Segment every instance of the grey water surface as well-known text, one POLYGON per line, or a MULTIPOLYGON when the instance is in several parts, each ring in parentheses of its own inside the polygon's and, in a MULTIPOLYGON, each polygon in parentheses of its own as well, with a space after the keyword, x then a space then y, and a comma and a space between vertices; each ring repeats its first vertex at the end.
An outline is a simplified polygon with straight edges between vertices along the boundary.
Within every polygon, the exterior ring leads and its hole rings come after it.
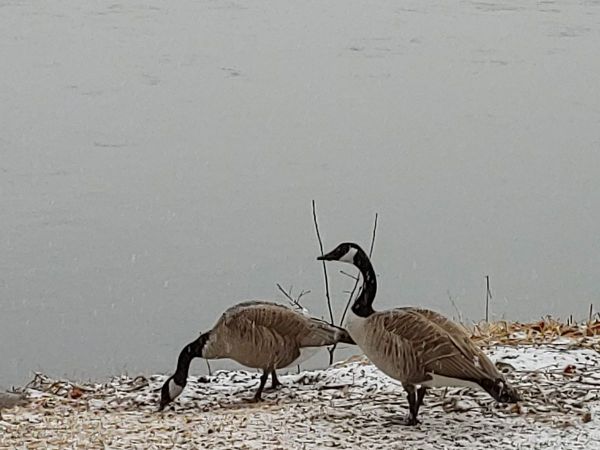
MULTIPOLYGON (((225 308, 249 297, 285 301, 274 285, 312 290, 302 301, 313 314, 326 317, 322 268, 312 222, 311 200, 315 198, 326 251, 347 239, 368 246, 375 212, 380 214, 373 260, 379 279, 376 308, 421 304, 468 322, 483 319, 486 274, 492 279, 491 317, 528 320, 548 314, 586 318, 590 303, 600 307, 600 1, 501 0, 475 1, 422 0, 242 1, 229 0, 133 1, 52 0, 46 2, 2 0, 0 10, 0 385, 24 384, 37 369, 57 377, 100 378, 114 374, 172 371, 180 348, 212 324, 225 308)), ((335 312, 339 316, 353 281, 338 272, 345 266, 329 263, 335 312)), ((327 354, 321 353, 311 364, 324 366, 327 354)), ((193 371, 206 370, 199 361, 193 371)))

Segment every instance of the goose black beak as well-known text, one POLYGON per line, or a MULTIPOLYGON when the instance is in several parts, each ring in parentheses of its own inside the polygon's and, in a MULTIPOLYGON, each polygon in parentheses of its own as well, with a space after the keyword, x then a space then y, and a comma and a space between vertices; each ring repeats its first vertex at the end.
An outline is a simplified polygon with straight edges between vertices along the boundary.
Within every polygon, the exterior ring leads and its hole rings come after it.
POLYGON ((167 382, 161 391, 161 396, 159 406, 156 412, 160 412, 164 410, 166 406, 168 406, 172 401, 168 394, 168 392, 166 388, 168 381, 167 382))
POLYGON ((328 261, 336 259, 336 258, 332 256, 332 252, 329 253, 318 257, 315 259, 322 261, 328 261))

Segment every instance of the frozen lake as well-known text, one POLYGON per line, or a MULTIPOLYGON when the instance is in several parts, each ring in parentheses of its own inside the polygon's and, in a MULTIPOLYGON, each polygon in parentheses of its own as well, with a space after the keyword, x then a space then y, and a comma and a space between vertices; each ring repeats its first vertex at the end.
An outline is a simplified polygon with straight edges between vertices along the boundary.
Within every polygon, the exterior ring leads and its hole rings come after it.
MULTIPOLYGON (((179 350, 230 305, 247 298, 282 299, 274 283, 312 291, 303 302, 316 315, 325 314, 322 276, 309 201, 316 199, 326 251, 346 239, 368 246, 374 213, 380 214, 374 261, 380 284, 376 308, 412 304, 455 315, 449 295, 468 321, 484 317, 485 275, 491 275, 493 317, 526 320, 546 314, 586 317, 590 303, 600 308, 600 1, 528 1, 524 0, 456 1, 224 1, 0 1, 0 268, 0 386, 25 383, 36 369, 54 376, 96 377, 124 373, 172 371, 179 350)), ((343 266, 330 264, 336 311, 340 313, 351 281, 336 272, 343 266)), ((323 366, 325 353, 312 362, 323 366)))

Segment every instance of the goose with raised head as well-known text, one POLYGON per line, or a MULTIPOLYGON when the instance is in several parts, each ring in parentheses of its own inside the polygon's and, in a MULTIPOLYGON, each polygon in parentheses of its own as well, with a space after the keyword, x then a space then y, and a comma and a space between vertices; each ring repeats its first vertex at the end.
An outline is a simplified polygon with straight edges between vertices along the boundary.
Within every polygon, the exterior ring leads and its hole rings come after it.
POLYGON ((276 388, 279 384, 275 370, 299 364, 310 357, 319 347, 342 343, 354 344, 347 331, 316 318, 311 317, 303 311, 275 303, 263 301, 248 301, 237 304, 225 311, 211 330, 201 334, 196 340, 185 346, 179 355, 175 374, 167 379, 161 390, 160 410, 180 395, 186 385, 190 364, 193 358, 219 359, 230 358, 245 366, 263 370, 258 389, 253 397, 253 401, 261 401, 261 395, 270 374, 272 378, 272 387, 276 388))
POLYGON ((377 290, 376 274, 367 254, 356 243, 342 243, 332 251, 316 259, 321 260, 347 262, 359 268, 363 281, 362 290, 354 302, 345 326, 350 335, 372 363, 389 376, 400 381, 407 393, 409 408, 406 424, 413 425, 418 424, 417 415, 428 387, 457 386, 483 389, 499 402, 512 403, 520 400, 518 392, 507 383, 504 377, 484 353, 473 343, 463 328, 435 311, 413 307, 403 307, 375 312, 372 306, 377 290))

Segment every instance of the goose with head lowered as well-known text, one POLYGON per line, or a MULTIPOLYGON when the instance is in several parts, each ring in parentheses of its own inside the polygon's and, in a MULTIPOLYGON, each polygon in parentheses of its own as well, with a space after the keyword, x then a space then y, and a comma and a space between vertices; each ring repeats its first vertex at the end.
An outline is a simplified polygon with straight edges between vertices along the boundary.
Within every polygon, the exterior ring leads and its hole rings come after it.
POLYGON ((263 301, 248 301, 237 304, 225 311, 211 330, 201 334, 196 340, 185 346, 179 355, 175 374, 167 379, 161 390, 160 411, 180 394, 186 385, 190 364, 193 358, 199 357, 209 359, 230 358, 245 366, 263 370, 259 386, 252 400, 259 401, 269 375, 272 377, 272 387, 276 388, 279 384, 275 370, 299 364, 310 357, 319 347, 342 343, 354 344, 347 331, 316 318, 311 317, 299 309, 294 309, 280 304, 263 301))
POLYGON ((377 290, 376 274, 367 254, 356 243, 342 243, 332 251, 316 259, 321 260, 346 262, 358 267, 363 280, 362 291, 353 303, 346 325, 348 332, 372 363, 389 376, 400 381, 407 393, 409 409, 406 425, 418 424, 417 415, 428 387, 456 386, 483 389, 498 402, 514 403, 521 399, 516 390, 507 384, 506 380, 489 359, 470 339, 467 333, 459 326, 440 314, 430 310, 413 307, 403 307, 381 311, 374 311, 372 306, 377 290))

